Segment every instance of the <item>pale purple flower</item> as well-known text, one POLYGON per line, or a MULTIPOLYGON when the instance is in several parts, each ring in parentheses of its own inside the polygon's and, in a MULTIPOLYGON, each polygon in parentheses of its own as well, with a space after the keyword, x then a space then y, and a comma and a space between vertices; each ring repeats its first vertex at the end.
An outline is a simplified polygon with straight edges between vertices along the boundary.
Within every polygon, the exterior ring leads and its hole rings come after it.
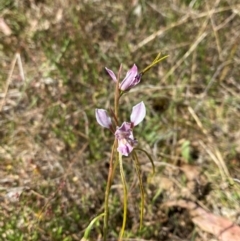
POLYGON ((115 132, 115 136, 118 140, 118 147, 117 149, 122 155, 127 156, 131 153, 134 147, 135 146, 137 145, 137 141, 134 137, 133 134, 132 123, 126 122, 125 122, 120 126, 122 127, 117 127, 117 129, 115 132))
MULTIPOLYGON (((130 116, 130 121, 132 122, 123 122, 121 126, 116 128, 115 132, 114 134, 118 141, 118 149, 117 147, 118 152, 125 156, 128 156, 132 151, 137 144, 137 140, 134 138, 133 133, 133 128, 141 122, 142 122, 145 117, 146 113, 146 109, 144 104, 145 103, 141 102, 140 103, 136 105, 132 108, 132 112, 130 116)), ((111 129, 112 125, 111 119, 107 113, 107 111, 103 109, 96 109, 95 113, 96 115, 97 122, 102 126, 106 128, 111 129)))
MULTIPOLYGON (((140 82, 141 78, 141 74, 139 72, 138 74, 138 69, 136 65, 134 64, 130 70, 127 73, 125 77, 121 83, 119 85, 119 89, 123 91, 127 91, 129 90, 140 82)), ((107 68, 105 68, 108 73, 114 82, 117 83, 117 78, 113 71, 107 68)))
POLYGON ((112 126, 111 119, 108 115, 107 111, 103 109, 96 109, 95 113, 96 115, 97 122, 102 126, 106 128, 109 128, 110 130, 111 124, 112 126))

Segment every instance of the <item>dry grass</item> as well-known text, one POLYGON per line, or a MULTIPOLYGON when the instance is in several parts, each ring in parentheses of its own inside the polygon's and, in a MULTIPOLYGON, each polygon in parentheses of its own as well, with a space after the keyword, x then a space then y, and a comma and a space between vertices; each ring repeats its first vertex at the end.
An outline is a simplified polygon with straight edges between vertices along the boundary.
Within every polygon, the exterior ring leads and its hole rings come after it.
MULTIPOLYGON (((126 162, 125 167, 130 189, 129 214, 125 240, 209 240, 210 236, 194 226, 187 212, 182 209, 166 209, 161 206, 166 201, 181 198, 189 199, 214 212, 237 222, 239 210, 240 156, 240 48, 240 6, 238 1, 222 0, 211 1, 187 0, 161 1, 157 0, 145 1, 61 1, 39 0, 19 1, 7 0, 0 4, 0 66, 1 70, 0 81, 1 138, 0 153, 0 188, 1 192, 0 233, 1 240, 80 240, 85 228, 93 217, 102 212, 108 161, 112 137, 98 126, 93 113, 96 107, 108 107, 113 101, 113 86, 104 70, 105 66, 117 70, 121 62, 125 70, 135 62, 141 69, 151 62, 159 51, 170 56, 145 76, 141 84, 122 99, 126 113, 140 100, 144 100, 148 109, 146 122, 135 130, 141 146, 153 154, 157 170, 155 177, 147 179, 151 167, 145 158, 141 158, 146 191, 145 225, 142 231, 138 231, 139 217, 138 209, 139 193, 131 163, 126 162)), ((116 178, 110 199, 111 227, 109 238, 115 241, 121 225, 122 213, 120 181, 116 178)), ((92 240, 101 240, 101 221, 92 232, 92 240)))

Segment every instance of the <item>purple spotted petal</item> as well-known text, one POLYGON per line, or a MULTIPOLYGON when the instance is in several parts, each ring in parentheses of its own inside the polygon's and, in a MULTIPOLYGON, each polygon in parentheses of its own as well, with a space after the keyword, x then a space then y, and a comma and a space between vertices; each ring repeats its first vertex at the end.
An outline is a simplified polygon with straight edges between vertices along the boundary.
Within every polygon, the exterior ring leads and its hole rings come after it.
POLYGON ((116 76, 113 71, 109 69, 106 67, 105 68, 106 70, 114 82, 117 82, 117 80, 116 76))
POLYGON ((96 117, 97 121, 99 124, 100 125, 104 127, 109 129, 111 127, 112 123, 111 124, 111 119, 107 113, 107 111, 103 109, 96 109, 95 112, 96 117))
POLYGON ((145 106, 143 102, 140 102, 140 103, 136 105, 132 108, 132 112, 130 118, 131 121, 134 125, 135 126, 139 124, 144 119, 146 115, 146 110, 145 106))
POLYGON ((134 64, 132 68, 128 71, 125 77, 121 83, 120 85, 120 89, 124 91, 126 91, 138 84, 140 81, 141 77, 138 73, 138 69, 136 65, 134 64))
POLYGON ((122 127, 117 127, 117 129, 115 133, 115 136, 118 140, 118 147, 117 149, 122 155, 127 156, 131 153, 134 147, 137 143, 137 142, 134 138, 132 130, 132 123, 126 122, 125 122, 120 126, 122 127))

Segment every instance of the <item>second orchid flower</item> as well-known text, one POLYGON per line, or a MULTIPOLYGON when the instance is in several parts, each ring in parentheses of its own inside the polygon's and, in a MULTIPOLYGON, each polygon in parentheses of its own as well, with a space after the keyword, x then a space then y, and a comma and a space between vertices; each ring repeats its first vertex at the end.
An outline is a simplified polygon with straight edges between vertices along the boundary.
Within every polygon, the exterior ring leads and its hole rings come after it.
MULTIPOLYGON (((132 151, 137 144, 137 140, 134 138, 133 133, 133 128, 141 122, 142 122, 145 117, 146 113, 146 109, 144 104, 145 103, 141 102, 140 103, 136 105, 132 108, 132 112, 130 116, 130 121, 132 122, 123 122, 121 126, 119 127, 117 126, 114 134, 116 139, 118 140, 118 149, 117 147, 118 152, 125 156, 128 156, 132 151)), ((96 109, 95 113, 97 121, 100 125, 111 130, 113 130, 112 122, 106 110, 102 109, 96 109)))

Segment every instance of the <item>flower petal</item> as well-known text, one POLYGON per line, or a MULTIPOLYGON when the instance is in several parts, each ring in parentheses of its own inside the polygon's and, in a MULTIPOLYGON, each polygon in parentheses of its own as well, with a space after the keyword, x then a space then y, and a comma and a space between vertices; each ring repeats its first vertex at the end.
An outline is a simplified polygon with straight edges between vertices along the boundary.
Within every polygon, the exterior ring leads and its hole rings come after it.
POLYGON ((112 123, 111 124, 111 119, 108 114, 106 110, 102 109, 96 109, 95 112, 96 117, 97 121, 99 124, 100 125, 104 127, 109 129, 111 127, 112 123))
POLYGON ((136 105, 132 108, 132 112, 130 118, 131 121, 134 125, 135 126, 139 124, 144 119, 146 115, 146 109, 144 103, 145 102, 140 102, 140 103, 136 105))
POLYGON ((125 77, 121 83, 120 88, 121 90, 126 91, 133 87, 140 82, 141 77, 138 73, 138 69, 136 65, 134 64, 132 68, 128 71, 125 77))
POLYGON ((109 69, 106 67, 105 68, 106 70, 114 82, 117 82, 117 80, 116 76, 113 71, 109 69))
POLYGON ((129 122, 123 122, 121 126, 119 127, 117 127, 116 134, 127 133, 131 131, 132 131, 132 124, 129 122))
POLYGON ((128 122, 124 122, 120 127, 117 127, 117 129, 115 132, 115 137, 117 138, 118 142, 118 147, 117 149, 122 155, 127 156, 131 153, 135 145, 136 147, 137 143, 137 140, 135 140, 133 135, 132 128, 132 123, 128 122))
POLYGON ((125 142, 127 141, 123 139, 123 140, 118 141, 118 146, 117 151, 121 153, 122 155, 127 156, 131 153, 134 147, 132 146, 127 142, 125 142))

